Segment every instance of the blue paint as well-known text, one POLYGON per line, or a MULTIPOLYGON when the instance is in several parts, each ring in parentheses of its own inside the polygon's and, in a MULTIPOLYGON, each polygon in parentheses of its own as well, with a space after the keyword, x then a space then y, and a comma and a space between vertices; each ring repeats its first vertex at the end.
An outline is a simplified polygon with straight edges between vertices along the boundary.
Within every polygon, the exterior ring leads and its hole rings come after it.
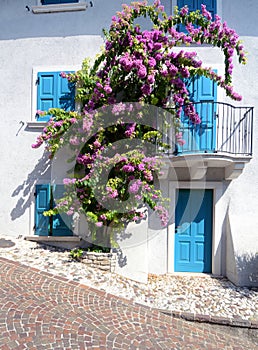
POLYGON ((180 189, 177 193, 177 204, 175 214, 175 224, 176 228, 175 237, 175 272, 201 272, 210 273, 212 268, 212 224, 213 202, 213 190, 196 190, 180 189))

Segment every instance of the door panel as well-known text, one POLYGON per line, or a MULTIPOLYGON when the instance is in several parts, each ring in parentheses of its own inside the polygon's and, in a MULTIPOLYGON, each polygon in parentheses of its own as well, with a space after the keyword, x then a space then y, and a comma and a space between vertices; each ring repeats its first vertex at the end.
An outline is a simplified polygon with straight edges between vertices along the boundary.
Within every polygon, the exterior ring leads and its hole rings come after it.
POLYGON ((177 194, 177 203, 175 217, 176 232, 175 233, 175 271, 188 272, 211 272, 212 252, 212 220, 213 194, 212 190, 192 190, 180 189, 177 194))

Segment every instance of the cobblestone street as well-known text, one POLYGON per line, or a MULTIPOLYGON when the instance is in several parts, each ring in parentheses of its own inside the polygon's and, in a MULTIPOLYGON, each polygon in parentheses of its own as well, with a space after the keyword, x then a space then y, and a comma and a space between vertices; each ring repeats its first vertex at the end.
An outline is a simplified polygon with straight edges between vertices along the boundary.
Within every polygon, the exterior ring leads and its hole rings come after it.
POLYGON ((189 322, 166 315, 145 306, 137 305, 129 301, 89 287, 81 285, 76 282, 38 270, 0 257, 0 350, 45 349, 140 349, 219 349, 234 350, 246 349, 253 350, 257 348, 251 339, 232 333, 230 327, 224 330, 220 327, 211 324, 189 322))

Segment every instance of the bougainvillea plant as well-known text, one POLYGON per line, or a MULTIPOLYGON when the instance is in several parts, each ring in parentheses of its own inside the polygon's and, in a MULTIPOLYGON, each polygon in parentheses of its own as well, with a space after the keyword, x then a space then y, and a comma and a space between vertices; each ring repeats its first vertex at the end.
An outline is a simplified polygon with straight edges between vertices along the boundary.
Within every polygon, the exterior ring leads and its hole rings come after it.
POLYGON ((112 19, 109 31, 105 31, 105 46, 92 64, 88 58, 83 63, 81 70, 73 74, 62 73, 62 77, 76 84, 78 105, 82 108, 77 112, 52 109, 46 112, 51 115, 51 119, 33 146, 35 149, 44 143, 52 158, 64 143, 68 143, 74 151, 76 163, 73 177, 64 179, 64 183, 67 187, 67 195, 49 215, 56 214, 58 210, 64 211, 71 215, 76 211, 82 211, 96 227, 115 225, 141 219, 146 215, 139 208, 139 203, 146 204, 158 214, 163 226, 167 224, 168 218, 161 192, 154 187, 153 175, 160 171, 160 159, 154 155, 147 156, 142 147, 126 151, 125 147, 115 152, 112 157, 105 155, 105 149, 111 147, 120 139, 139 139, 143 142, 158 142, 161 149, 167 146, 161 142, 161 136, 154 126, 143 124, 145 111, 140 106, 149 105, 168 110, 171 114, 176 132, 176 142, 183 143, 179 127, 181 111, 194 125, 202 122, 190 100, 187 81, 197 76, 204 76, 212 80, 225 90, 227 95, 233 99, 240 101, 241 97, 232 88, 233 55, 237 56, 240 63, 244 64, 246 60, 245 52, 236 32, 223 23, 217 14, 213 20, 205 5, 201 5, 201 11, 189 12, 187 5, 181 9, 175 8, 174 16, 168 16, 158 0, 151 6, 145 1, 123 5, 123 11, 116 14, 112 19), (207 44, 220 48, 225 58, 225 72, 223 77, 203 65, 195 52, 186 49, 193 44, 198 45, 207 44), (109 105, 113 116, 118 116, 115 125, 106 127, 104 107, 109 105), (143 30, 136 20, 141 17, 148 17, 153 26, 148 30, 143 30), (98 185, 99 177, 95 168, 101 174, 109 169, 106 181, 98 185), (78 131, 71 136, 65 137, 70 128, 78 131), (96 199, 96 187, 101 194, 96 199), (119 208, 122 204, 131 202, 123 206, 122 212, 119 208), (181 45, 183 50, 174 49, 181 45), (127 120, 123 120, 125 113, 127 120))

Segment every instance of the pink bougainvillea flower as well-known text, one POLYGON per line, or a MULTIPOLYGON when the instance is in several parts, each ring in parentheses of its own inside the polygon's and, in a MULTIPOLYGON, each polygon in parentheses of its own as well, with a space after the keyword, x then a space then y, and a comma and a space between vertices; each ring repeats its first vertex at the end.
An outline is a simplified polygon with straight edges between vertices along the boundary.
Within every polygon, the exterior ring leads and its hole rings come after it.
POLYGON ((98 227, 102 227, 103 226, 103 222, 97 222, 94 224, 98 227))

